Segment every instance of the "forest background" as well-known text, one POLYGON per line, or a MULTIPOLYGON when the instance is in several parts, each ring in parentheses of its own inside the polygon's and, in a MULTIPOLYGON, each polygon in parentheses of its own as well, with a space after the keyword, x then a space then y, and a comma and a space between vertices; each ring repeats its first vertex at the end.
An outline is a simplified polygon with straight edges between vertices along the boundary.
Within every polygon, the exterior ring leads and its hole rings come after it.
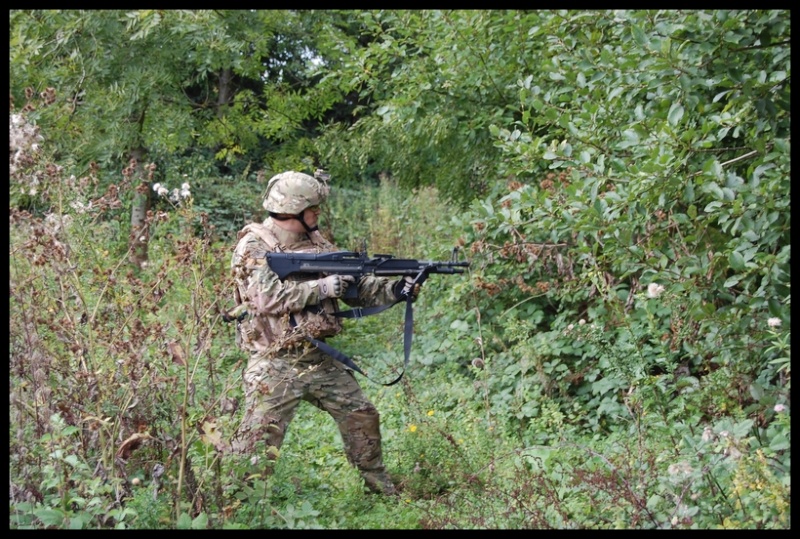
POLYGON ((603 10, 599 11, 435 10, 10 10, 9 328, 10 332, 10 528, 496 528, 790 528, 790 14, 788 10, 603 10), (366 496, 329 416, 302 407, 288 434, 273 478, 245 477, 238 464, 218 453, 241 419, 243 355, 221 313, 233 305, 229 262, 238 229, 265 217, 261 202, 268 178, 286 169, 311 173, 321 167, 331 174, 333 193, 323 212, 323 225, 340 248, 446 261, 454 248, 472 264, 465 275, 432 275, 416 303, 412 359, 399 385, 382 386, 402 370, 402 308, 354 322, 332 342, 370 372, 362 384, 381 412, 385 459, 403 487, 400 498, 366 496))

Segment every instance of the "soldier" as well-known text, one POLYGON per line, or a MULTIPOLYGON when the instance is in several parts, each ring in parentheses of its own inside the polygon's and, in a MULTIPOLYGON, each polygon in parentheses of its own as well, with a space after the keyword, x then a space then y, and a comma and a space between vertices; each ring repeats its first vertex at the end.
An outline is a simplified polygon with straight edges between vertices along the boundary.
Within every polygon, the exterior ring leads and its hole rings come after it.
POLYGON ((398 299, 406 280, 364 275, 356 284, 354 276, 329 275, 289 277, 282 282, 266 263, 265 252, 287 252, 318 253, 339 250, 317 230, 320 207, 330 193, 326 175, 311 175, 288 170, 270 179, 263 205, 269 215, 264 222, 246 225, 241 233, 230 264, 236 284, 235 295, 237 311, 249 313, 238 325, 237 343, 251 355, 244 376, 246 410, 243 421, 233 440, 232 449, 238 454, 254 454, 254 463, 262 450, 266 459, 265 474, 271 474, 287 429, 302 399, 332 415, 341 433, 348 461, 359 470, 370 492, 392 495, 397 492, 383 464, 378 411, 363 393, 352 370, 317 348, 306 339, 306 335, 321 340, 338 334, 342 329, 341 319, 329 314, 339 310, 338 301, 350 286, 358 286, 358 300, 346 300, 351 307, 369 307, 392 303, 398 299))

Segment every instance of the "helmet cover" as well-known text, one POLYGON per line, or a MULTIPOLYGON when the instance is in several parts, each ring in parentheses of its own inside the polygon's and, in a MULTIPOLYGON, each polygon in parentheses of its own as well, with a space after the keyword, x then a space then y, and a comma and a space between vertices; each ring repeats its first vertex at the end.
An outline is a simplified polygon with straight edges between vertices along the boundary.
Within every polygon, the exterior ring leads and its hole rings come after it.
POLYGON ((287 171, 276 175, 268 181, 267 193, 263 203, 264 208, 271 213, 296 215, 302 213, 307 207, 323 204, 329 193, 329 187, 326 182, 306 174, 294 171, 287 171))

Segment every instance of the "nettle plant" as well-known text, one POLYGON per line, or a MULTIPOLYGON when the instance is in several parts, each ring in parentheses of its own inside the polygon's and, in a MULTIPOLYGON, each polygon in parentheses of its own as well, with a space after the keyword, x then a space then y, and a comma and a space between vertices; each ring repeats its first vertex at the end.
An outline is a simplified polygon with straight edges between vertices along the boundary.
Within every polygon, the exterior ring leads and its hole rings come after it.
POLYGON ((129 527, 137 516, 124 503, 146 485, 152 496, 164 498, 176 521, 198 518, 210 503, 200 483, 204 469, 219 465, 208 452, 223 445, 222 432, 234 428, 224 423, 233 414, 239 383, 232 367, 240 358, 215 339, 220 334, 228 342, 233 336, 220 322, 219 302, 226 300, 227 251, 212 244, 213 229, 203 215, 192 211, 189 185, 165 194, 168 207, 148 212, 147 220, 151 259, 139 267, 130 265, 126 224, 120 218, 131 198, 130 164, 102 194, 95 191, 100 170, 92 166, 85 177, 69 176, 42 151, 40 134, 14 114, 11 121, 11 184, 37 201, 13 199, 10 208, 10 456, 12 521, 20 527, 129 527), (193 466, 192 458, 203 458, 198 469, 193 466), (201 234, 195 235, 194 222, 201 224, 201 234))

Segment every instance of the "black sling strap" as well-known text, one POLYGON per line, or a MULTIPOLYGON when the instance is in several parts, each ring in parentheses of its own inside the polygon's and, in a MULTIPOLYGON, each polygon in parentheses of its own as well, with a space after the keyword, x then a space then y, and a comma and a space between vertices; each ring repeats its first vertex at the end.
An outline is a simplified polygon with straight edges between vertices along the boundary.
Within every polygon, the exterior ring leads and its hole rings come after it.
MULTIPOLYGON (((412 341, 413 331, 413 297, 409 295, 392 303, 370 308, 358 308, 329 314, 343 318, 358 318, 379 313, 405 301, 406 303, 404 330, 404 361, 403 370, 397 378, 390 382, 379 385, 392 386, 401 380, 408 365, 412 341)), ((319 349, 363 376, 374 383, 380 383, 373 380, 355 364, 353 360, 345 354, 322 341, 309 336, 304 337, 319 349)), ((296 322, 292 313, 290 315, 290 323, 292 327, 296 327, 296 322)))

